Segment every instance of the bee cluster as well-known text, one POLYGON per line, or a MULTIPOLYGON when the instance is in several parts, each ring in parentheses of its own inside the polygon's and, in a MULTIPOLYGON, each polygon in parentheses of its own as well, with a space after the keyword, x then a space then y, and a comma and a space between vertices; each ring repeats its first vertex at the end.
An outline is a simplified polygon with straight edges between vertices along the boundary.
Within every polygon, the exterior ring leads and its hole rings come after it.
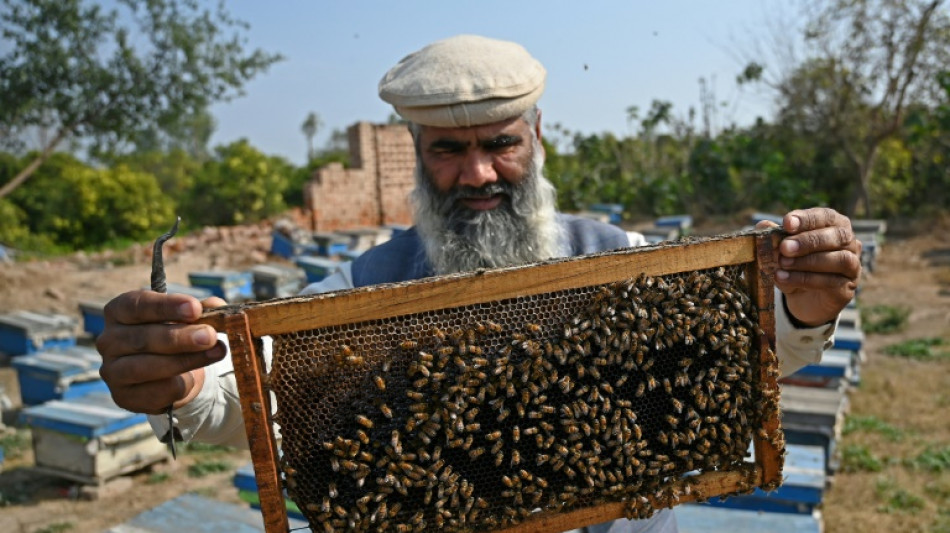
POLYGON ((521 523, 537 511, 560 512, 607 502, 623 502, 629 518, 651 516, 656 503, 674 505, 683 475, 695 471, 740 469, 765 414, 775 412, 777 399, 760 390, 756 312, 738 266, 657 277, 644 276, 624 282, 276 336, 270 385, 276 396, 282 437, 281 467, 288 491, 312 525, 330 531, 464 531, 497 529, 521 523))

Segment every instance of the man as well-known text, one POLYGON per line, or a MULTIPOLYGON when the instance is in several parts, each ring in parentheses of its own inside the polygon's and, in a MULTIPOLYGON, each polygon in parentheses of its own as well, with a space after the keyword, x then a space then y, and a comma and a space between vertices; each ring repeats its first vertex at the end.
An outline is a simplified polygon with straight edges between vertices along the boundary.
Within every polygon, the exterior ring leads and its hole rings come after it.
MULTIPOLYGON (((470 36, 459 36, 432 44, 400 61, 380 82, 379 92, 410 124, 417 155, 416 186, 412 194, 416 225, 407 232, 367 252, 349 266, 323 282, 308 287, 304 292, 317 292, 583 254, 627 246, 627 235, 617 227, 556 213, 554 188, 542 175, 541 117, 536 105, 545 85, 545 69, 518 44, 470 36)), ((183 437, 241 445, 244 435, 231 364, 211 327, 191 324, 200 315, 203 306, 192 297, 137 291, 120 295, 105 307, 106 327, 97 344, 103 358, 101 373, 118 404, 133 411, 158 414, 173 403, 183 437)), ((860 272, 860 244, 854 239, 848 218, 828 209, 794 210, 783 218, 788 235, 780 245, 776 286, 784 293, 777 311, 778 351, 784 373, 818 360, 834 329, 836 316, 853 297, 860 272)), ((647 521, 621 520, 588 528, 592 531, 677 531, 671 512, 663 510, 647 521)), ((168 431, 163 417, 151 417, 159 435, 168 431)), ((204 302, 206 308, 225 303, 214 297, 204 302)))

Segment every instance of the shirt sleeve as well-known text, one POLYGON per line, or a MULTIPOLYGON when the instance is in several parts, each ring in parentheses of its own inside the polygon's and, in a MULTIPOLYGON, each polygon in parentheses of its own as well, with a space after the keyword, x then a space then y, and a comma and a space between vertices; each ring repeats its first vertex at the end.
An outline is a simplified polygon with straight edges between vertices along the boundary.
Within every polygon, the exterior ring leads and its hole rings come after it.
MULTIPOLYGON (((191 402, 174 411, 173 415, 178 429, 184 441, 196 440, 207 443, 247 448, 247 443, 236 380, 229 349, 228 355, 221 360, 205 367, 205 380, 202 389, 191 402)), ((338 271, 319 282, 310 284, 302 290, 300 294, 315 294, 337 290, 352 288, 352 277, 350 273, 350 263, 344 263, 338 271)), ((156 435, 160 437, 168 432, 167 415, 150 415, 148 419, 156 435)), ((265 364, 269 368, 272 354, 270 338, 263 337, 263 353, 265 364)), ((227 346, 227 336, 220 332, 218 336, 227 346)))
POLYGON ((776 287, 775 294, 776 344, 776 354, 779 360, 781 377, 788 376, 804 366, 820 362, 823 352, 833 346, 833 336, 837 326, 837 319, 831 323, 815 327, 797 328, 791 321, 784 303, 784 296, 776 287))

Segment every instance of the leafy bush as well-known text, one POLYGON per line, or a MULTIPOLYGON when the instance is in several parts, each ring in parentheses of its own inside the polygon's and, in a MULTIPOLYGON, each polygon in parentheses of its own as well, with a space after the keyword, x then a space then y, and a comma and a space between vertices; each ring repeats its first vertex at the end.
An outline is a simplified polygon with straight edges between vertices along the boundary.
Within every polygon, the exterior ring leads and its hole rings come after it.
POLYGON ((878 472, 882 470, 884 465, 883 461, 871 453, 867 446, 861 445, 847 445, 842 451, 842 470, 846 472, 857 472, 861 471, 878 472))
POLYGON ((882 435, 892 442, 898 442, 902 440, 905 432, 873 416, 848 416, 845 421, 845 425, 842 434, 847 435, 859 431, 874 432, 882 435))
POLYGON ((884 350, 886 354, 891 355, 921 360, 932 360, 942 358, 950 357, 950 350, 938 348, 948 345, 944 339, 937 337, 929 338, 913 339, 899 343, 887 346, 884 350))
POLYGON ((861 308, 862 329, 868 333, 878 333, 885 334, 898 332, 902 330, 906 327, 908 318, 911 310, 905 307, 896 307, 888 305, 878 305, 865 308, 861 308))

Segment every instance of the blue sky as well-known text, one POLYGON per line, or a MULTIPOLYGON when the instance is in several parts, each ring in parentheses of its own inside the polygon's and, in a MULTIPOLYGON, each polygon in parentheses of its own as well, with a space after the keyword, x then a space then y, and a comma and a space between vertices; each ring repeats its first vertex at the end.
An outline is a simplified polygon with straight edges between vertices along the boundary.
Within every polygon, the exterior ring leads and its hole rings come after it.
POLYGON ((282 54, 287 58, 247 85, 245 96, 212 109, 218 124, 212 144, 224 144, 244 137, 265 153, 284 156, 297 165, 304 163, 307 142, 299 127, 309 112, 316 112, 325 124, 315 140, 316 147, 324 146, 331 129, 343 129, 360 120, 384 122, 392 109, 377 97, 377 84, 383 73, 404 56, 433 41, 464 32, 521 42, 548 70, 547 90, 539 103, 545 123, 559 122, 566 128, 584 133, 613 132, 621 136, 628 133, 626 108, 635 105, 644 113, 654 99, 671 100, 675 114, 685 117, 689 106, 700 108, 700 77, 706 78, 721 103, 717 122, 747 124, 758 115, 769 116, 769 95, 749 88, 739 90, 734 80, 755 43, 765 40, 765 23, 774 19, 777 3, 760 0, 572 1, 525 2, 486 0, 471 2, 277 0, 237 0, 226 3, 234 16, 251 24, 247 45, 282 54))

